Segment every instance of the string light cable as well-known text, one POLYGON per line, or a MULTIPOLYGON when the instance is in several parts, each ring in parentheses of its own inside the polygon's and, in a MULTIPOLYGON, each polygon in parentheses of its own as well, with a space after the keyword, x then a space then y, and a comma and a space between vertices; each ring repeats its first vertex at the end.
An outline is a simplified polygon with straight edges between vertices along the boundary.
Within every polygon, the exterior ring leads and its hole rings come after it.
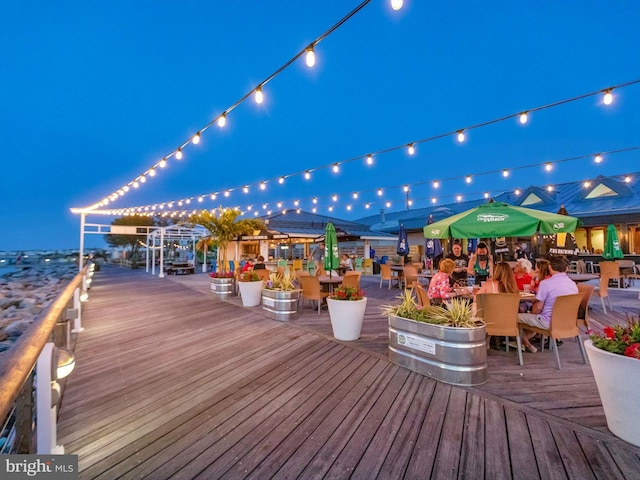
POLYGON ((169 158, 174 157, 177 161, 183 158, 183 151, 190 143, 199 144, 203 132, 207 130, 215 124, 221 127, 225 125, 227 115, 254 94, 259 93, 256 97, 257 102, 262 103, 263 93, 263 87, 290 66, 303 55, 306 55, 309 50, 313 51, 314 47, 321 42, 355 15, 371 2, 371 0, 364 0, 358 5, 327 30, 315 39, 306 47, 295 55, 260 82, 253 88, 224 110, 221 114, 214 118, 201 128, 192 136, 173 151, 164 156, 163 158, 123 187, 90 206, 81 210, 90 211, 96 209, 118 199, 131 188, 138 188, 141 183, 145 183, 148 176, 153 176, 157 173, 157 169, 165 167, 169 158))
MULTIPOLYGON (((417 140, 407 142, 363 155, 360 155, 336 162, 327 163, 322 165, 266 179, 252 183, 189 197, 190 201, 200 198, 210 198, 214 200, 221 194, 251 187, 259 186, 261 190, 265 190, 267 184, 276 182, 282 184, 288 178, 299 176, 309 179, 312 173, 326 169, 339 170, 342 165, 365 159, 367 166, 373 165, 373 157, 411 147, 415 149, 415 145, 433 141, 471 130, 476 129, 515 118, 520 118, 523 112, 514 113, 458 129, 453 130, 417 140)), ((597 95, 609 95, 612 91, 640 83, 640 78, 613 86, 604 88, 539 106, 527 109, 528 113, 544 110, 574 102, 579 100, 597 95)), ((117 198, 124 195, 111 194, 117 198)), ((100 207, 106 204, 96 204, 100 207)), ((503 172, 510 169, 502 169, 503 172)), ((72 209, 78 211, 83 209, 72 209)), ((163 203, 176 202, 172 201, 163 203)))
MULTIPOLYGON (((285 208, 293 210, 300 208, 300 203, 307 202, 313 202, 313 206, 324 203, 319 200, 329 199, 332 206, 336 206, 336 198, 360 199, 364 194, 370 193, 374 195, 380 192, 384 193, 394 191, 404 192, 408 189, 414 191, 416 187, 431 184, 438 183, 440 187, 445 182, 462 181, 465 185, 467 177, 477 177, 494 175, 498 174, 502 175, 505 170, 511 172, 521 170, 531 169, 590 159, 597 163, 601 163, 595 158, 609 157, 618 154, 640 150, 640 145, 631 147, 607 151, 603 151, 553 160, 547 160, 530 164, 513 167, 503 168, 437 179, 430 179, 421 181, 374 188, 362 190, 318 195, 303 198, 289 199, 282 199, 278 201, 263 203, 263 205, 281 205, 276 209, 281 210, 283 205, 294 205, 285 208)), ((182 214, 187 211, 186 209, 170 210, 175 203, 180 206, 191 203, 186 200, 178 200, 164 203, 104 210, 98 210, 91 213, 110 215, 141 214, 153 214, 159 211, 163 211, 167 213, 182 214), (169 210, 165 210, 165 205, 169 206, 169 210)), ((361 204, 370 206, 390 202, 386 196, 379 200, 371 201, 361 200, 361 204)), ((436 198, 446 198, 460 196, 461 193, 449 195, 437 195, 436 198)), ((423 200, 427 197, 415 197, 414 201, 423 200)), ((247 206, 243 209, 238 206, 241 210, 250 210, 254 207, 247 206)), ((466 197, 474 194, 466 192, 466 197)), ((352 202, 347 205, 350 205, 358 202, 352 202)), ((547 172, 546 168, 542 169, 547 172)))

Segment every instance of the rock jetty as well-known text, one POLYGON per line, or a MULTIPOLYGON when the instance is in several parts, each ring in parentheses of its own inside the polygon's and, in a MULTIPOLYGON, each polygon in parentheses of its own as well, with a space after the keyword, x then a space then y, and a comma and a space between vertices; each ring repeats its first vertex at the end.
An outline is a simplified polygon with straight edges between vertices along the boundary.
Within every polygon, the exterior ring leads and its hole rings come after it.
POLYGON ((0 277, 0 358, 9 350, 20 336, 48 307, 75 276, 78 272, 77 264, 69 263, 63 263, 44 266, 25 267, 4 275, 0 277))

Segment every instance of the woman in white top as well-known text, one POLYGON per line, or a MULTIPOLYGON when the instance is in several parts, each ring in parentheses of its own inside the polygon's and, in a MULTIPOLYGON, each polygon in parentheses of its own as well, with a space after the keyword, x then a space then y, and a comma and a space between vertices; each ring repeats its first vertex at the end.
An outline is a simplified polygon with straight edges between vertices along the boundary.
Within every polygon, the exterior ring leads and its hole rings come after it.
POLYGON ((351 259, 348 255, 349 254, 342 254, 342 258, 340 263, 341 267, 345 268, 345 269, 350 271, 353 270, 353 263, 351 259))

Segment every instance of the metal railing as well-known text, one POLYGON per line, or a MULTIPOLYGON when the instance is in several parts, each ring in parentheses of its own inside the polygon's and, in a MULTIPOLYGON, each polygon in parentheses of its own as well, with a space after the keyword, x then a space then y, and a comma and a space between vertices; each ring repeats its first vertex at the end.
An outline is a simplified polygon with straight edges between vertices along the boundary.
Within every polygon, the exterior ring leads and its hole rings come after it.
POLYGON ((55 399, 55 405, 51 405, 52 397, 50 386, 52 381, 49 375, 41 374, 41 378, 36 383, 36 365, 40 374, 42 371, 51 372, 51 352, 53 345, 67 348, 71 347, 71 333, 81 332, 81 297, 86 294, 90 284, 90 265, 77 274, 42 315, 29 326, 3 358, 0 362, 0 418, 2 422, 0 436, 0 453, 35 453, 34 435, 37 439, 37 453, 54 453, 41 438, 39 430, 45 428, 48 432, 51 427, 51 418, 37 418, 43 413, 40 407, 40 397, 49 399, 49 408, 44 413, 44 417, 53 417, 54 429, 56 410, 61 396, 55 399), (42 383, 47 386, 47 391, 38 392, 37 397, 35 385, 42 383), (73 319, 73 331, 70 323, 73 319))

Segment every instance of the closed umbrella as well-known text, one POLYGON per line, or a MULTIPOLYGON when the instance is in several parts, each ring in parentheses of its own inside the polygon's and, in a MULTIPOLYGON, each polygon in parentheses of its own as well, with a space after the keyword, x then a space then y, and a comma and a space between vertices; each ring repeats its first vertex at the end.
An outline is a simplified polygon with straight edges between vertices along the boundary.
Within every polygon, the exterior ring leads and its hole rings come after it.
POLYGON ((478 237, 483 238, 525 236, 531 236, 538 232, 544 234, 554 234, 560 232, 573 232, 579 225, 579 219, 574 217, 555 214, 527 208, 513 206, 500 202, 490 202, 424 227, 424 238, 469 238, 478 237))
POLYGON ((611 224, 607 226, 606 239, 604 250, 602 255, 606 260, 622 259, 624 256, 620 246, 617 231, 614 225, 611 224))
POLYGON ((324 265, 324 269, 328 271, 330 276, 333 269, 339 268, 338 244, 336 231, 334 226, 330 221, 325 228, 325 244, 324 265))
POLYGON ((404 257, 409 254, 409 249, 407 235, 405 227, 401 223, 400 228, 398 235, 398 241, 397 246, 396 253, 402 257, 403 261, 402 263, 404 264, 404 257))

